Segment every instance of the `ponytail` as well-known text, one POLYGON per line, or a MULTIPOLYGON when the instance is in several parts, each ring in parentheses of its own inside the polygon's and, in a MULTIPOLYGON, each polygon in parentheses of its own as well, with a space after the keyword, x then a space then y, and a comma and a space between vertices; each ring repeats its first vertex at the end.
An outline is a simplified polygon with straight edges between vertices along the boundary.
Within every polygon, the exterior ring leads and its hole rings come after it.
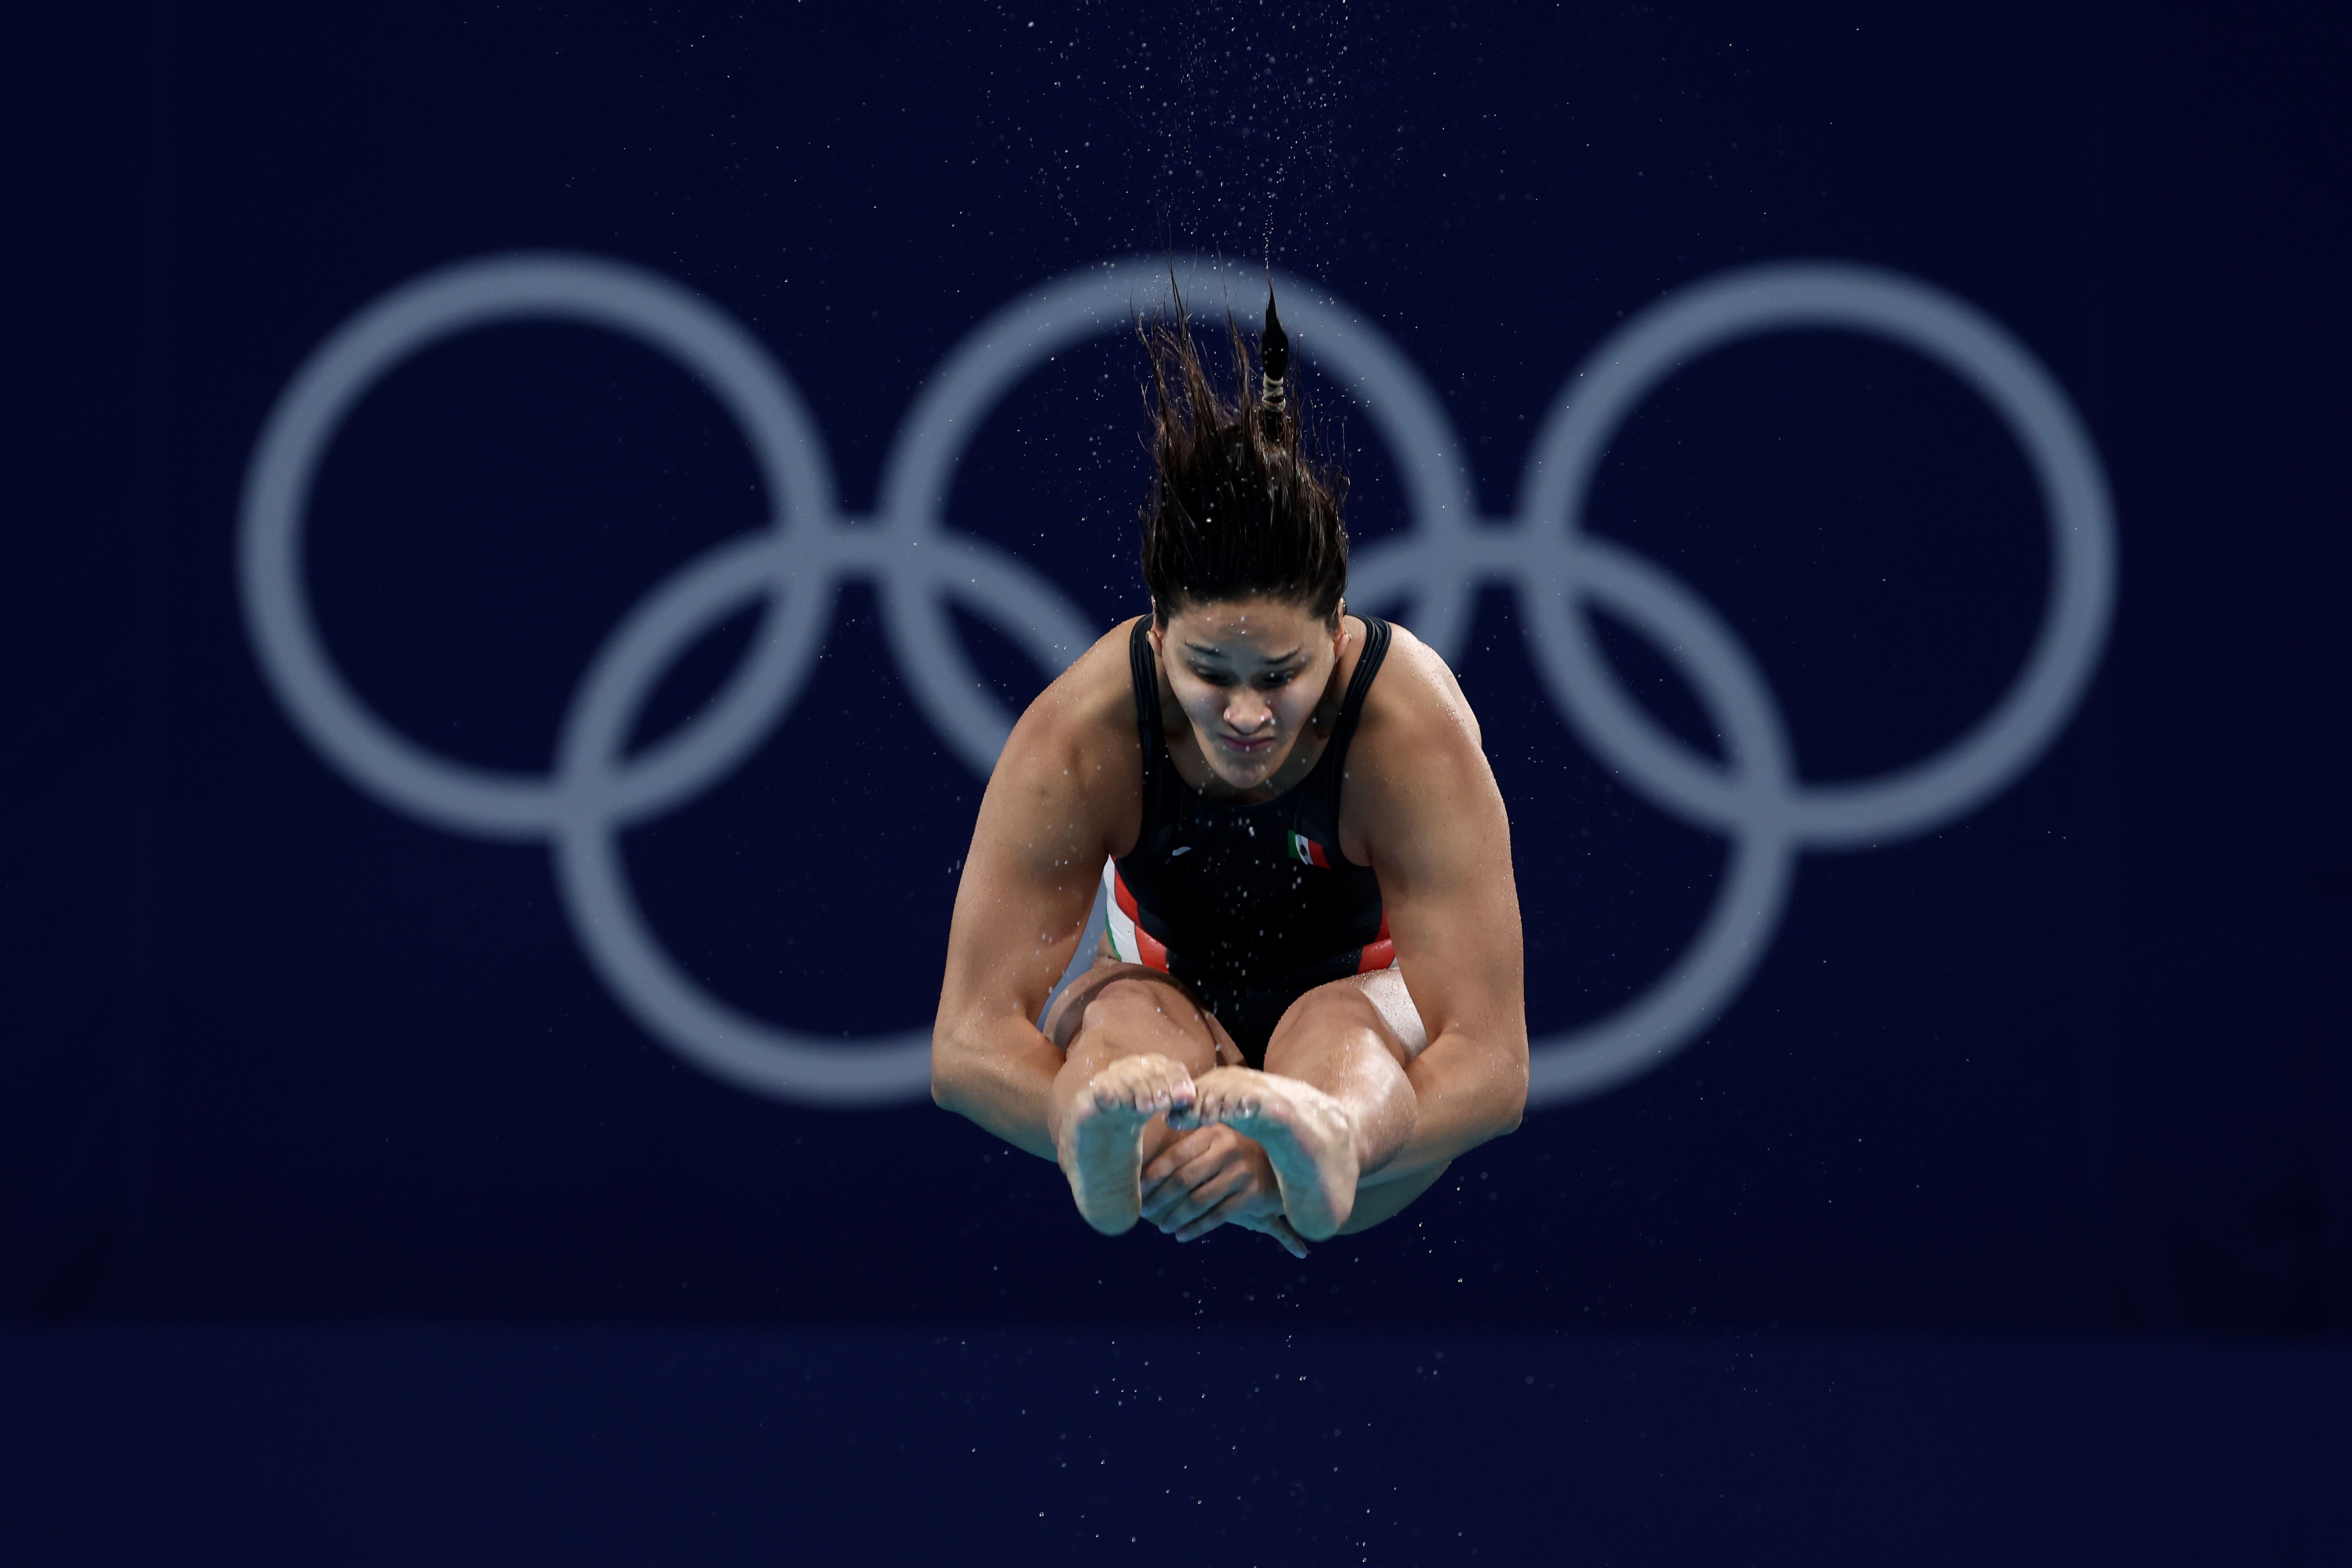
POLYGON ((1279 321, 1271 289, 1255 370, 1238 324, 1230 326, 1235 395, 1228 398, 1212 383, 1180 297, 1171 314, 1139 327, 1150 370, 1152 481, 1141 515, 1142 566, 1160 625, 1183 605, 1264 595, 1298 604, 1326 621, 1335 621, 1346 588, 1348 543, 1342 515, 1347 482, 1339 467, 1303 447, 1303 402, 1291 374, 1291 344, 1279 321))

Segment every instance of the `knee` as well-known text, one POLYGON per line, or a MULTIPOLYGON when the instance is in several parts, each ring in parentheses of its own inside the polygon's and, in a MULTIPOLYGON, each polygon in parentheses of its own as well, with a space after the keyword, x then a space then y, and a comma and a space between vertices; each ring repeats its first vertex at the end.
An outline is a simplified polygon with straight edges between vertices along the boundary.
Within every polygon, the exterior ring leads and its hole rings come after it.
POLYGON ((1203 1058, 1199 1071, 1213 1062, 1213 1049, 1206 1022, 1185 994, 1167 984, 1138 979, 1116 979, 1106 984, 1087 1001, 1078 1030, 1079 1038, 1090 1047, 1104 1047, 1118 1055, 1154 1052, 1189 1060, 1194 1054, 1203 1058))
POLYGON ((1379 1037, 1380 1016, 1358 988, 1336 984, 1316 988, 1298 997, 1287 1007, 1270 1036, 1267 1055, 1270 1065, 1278 1050, 1367 1033, 1379 1037))
POLYGON ((1181 998, 1171 988, 1139 979, 1116 979, 1102 986, 1086 1004, 1083 1027, 1089 1032, 1124 1033, 1152 1026, 1165 1016, 1171 1003, 1181 1004, 1181 998))

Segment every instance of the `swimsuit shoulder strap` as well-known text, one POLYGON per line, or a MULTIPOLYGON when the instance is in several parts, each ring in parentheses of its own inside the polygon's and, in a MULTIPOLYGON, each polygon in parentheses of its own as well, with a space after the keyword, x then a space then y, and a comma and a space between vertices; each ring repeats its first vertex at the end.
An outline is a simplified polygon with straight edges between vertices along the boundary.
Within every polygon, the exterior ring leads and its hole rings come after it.
POLYGON ((1147 813, 1154 805, 1164 761, 1165 748, 1158 694, 1158 667, 1149 635, 1150 617, 1147 616, 1134 622, 1130 636, 1130 669, 1138 731, 1142 754, 1142 786, 1147 813))
POLYGON ((1318 770, 1324 774, 1326 795, 1335 830, 1346 754, 1357 730, 1369 689, 1391 644, 1391 624, 1371 615, 1360 615, 1367 631, 1365 644, 1343 697, 1342 707, 1323 758, 1318 759, 1318 770))
POLYGON ((1391 642, 1391 624, 1374 616, 1361 615, 1367 634, 1365 645, 1344 696, 1342 708, 1330 745, 1342 760, 1358 725, 1369 689, 1383 662, 1391 642))

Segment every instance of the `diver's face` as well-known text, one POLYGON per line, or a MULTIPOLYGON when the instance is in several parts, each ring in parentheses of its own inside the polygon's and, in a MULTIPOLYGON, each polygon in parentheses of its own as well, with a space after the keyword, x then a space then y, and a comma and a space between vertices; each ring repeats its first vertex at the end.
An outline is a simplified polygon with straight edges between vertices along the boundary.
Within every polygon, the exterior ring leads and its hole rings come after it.
POLYGON ((1201 752, 1219 779, 1240 790, 1264 783, 1287 759, 1328 687, 1343 646, 1344 615, 1336 629, 1301 605, 1264 597, 1182 606, 1151 634, 1163 671, 1195 734, 1201 752))

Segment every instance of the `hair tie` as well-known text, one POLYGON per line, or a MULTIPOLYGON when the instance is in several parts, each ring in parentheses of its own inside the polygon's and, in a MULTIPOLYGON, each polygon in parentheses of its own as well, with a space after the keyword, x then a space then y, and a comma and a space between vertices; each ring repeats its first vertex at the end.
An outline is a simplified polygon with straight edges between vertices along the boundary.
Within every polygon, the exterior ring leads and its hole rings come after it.
POLYGON ((1261 420, 1264 435, 1269 441, 1281 442, 1286 412, 1286 381, 1289 360, 1289 342, 1278 321, 1271 281, 1260 348, 1262 370, 1261 420))

